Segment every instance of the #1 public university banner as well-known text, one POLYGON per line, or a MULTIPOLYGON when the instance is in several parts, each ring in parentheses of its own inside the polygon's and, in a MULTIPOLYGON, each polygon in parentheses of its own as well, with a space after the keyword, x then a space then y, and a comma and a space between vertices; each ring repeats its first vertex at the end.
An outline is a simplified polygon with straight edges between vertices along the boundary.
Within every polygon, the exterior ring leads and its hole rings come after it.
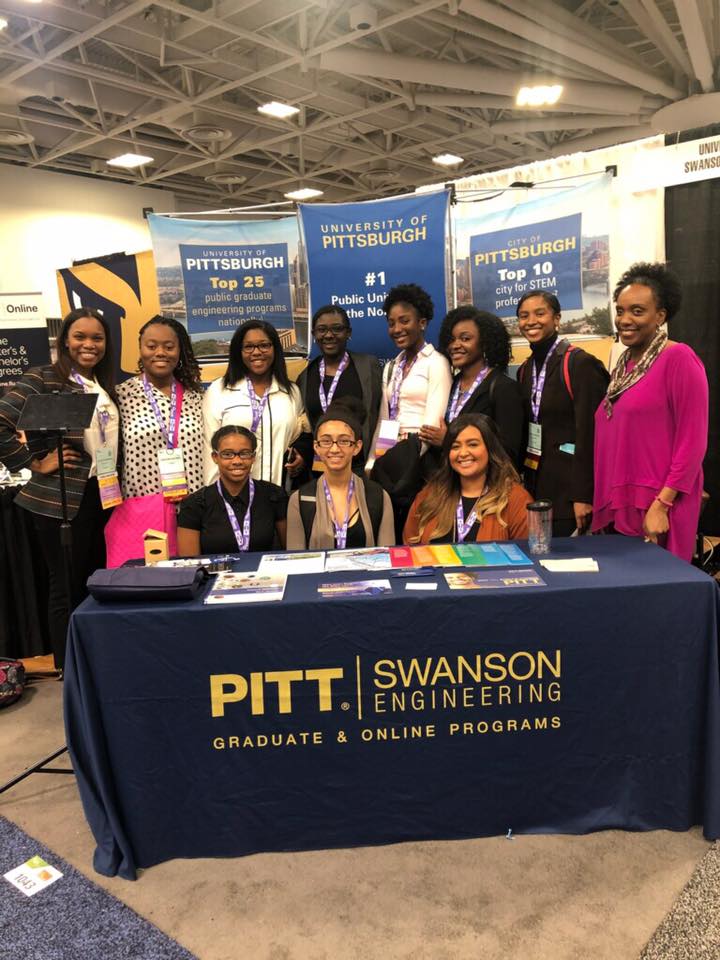
POLYGON ((197 359, 227 358, 231 337, 237 328, 251 319, 264 320, 276 327, 285 352, 305 352, 307 345, 307 281, 295 217, 271 221, 209 221, 189 220, 150 214, 148 220, 152 241, 162 313, 186 324, 197 359))
POLYGON ((470 303, 502 318, 513 336, 519 336, 515 314, 518 300, 531 289, 557 295, 562 308, 561 333, 598 337, 611 334, 612 328, 609 306, 609 238, 611 173, 605 173, 580 186, 544 191, 537 198, 531 190, 504 190, 499 196, 484 200, 463 201, 461 192, 454 210, 456 253, 457 303, 470 303))
POLYGON ((428 339, 436 343, 439 324, 447 309, 446 250, 449 192, 443 190, 432 193, 344 204, 299 204, 299 218, 307 259, 311 294, 310 313, 327 304, 337 304, 347 310, 353 330, 352 346, 354 350, 384 357, 395 352, 388 337, 383 302, 391 287, 405 283, 418 283, 431 295, 435 309, 435 320, 430 327, 428 339))

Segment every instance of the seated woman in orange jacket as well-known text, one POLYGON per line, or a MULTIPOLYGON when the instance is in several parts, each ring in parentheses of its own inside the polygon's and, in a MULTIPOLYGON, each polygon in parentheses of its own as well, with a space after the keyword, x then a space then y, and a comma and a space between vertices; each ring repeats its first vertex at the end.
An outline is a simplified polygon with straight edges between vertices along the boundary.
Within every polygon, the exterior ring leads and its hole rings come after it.
POLYGON ((468 414, 460 416, 449 424, 443 444, 441 465, 426 487, 417 495, 411 507, 403 532, 403 542, 409 545, 433 543, 459 543, 467 541, 489 541, 526 539, 528 531, 526 507, 532 499, 521 485, 516 471, 501 443, 495 425, 486 415, 468 414))

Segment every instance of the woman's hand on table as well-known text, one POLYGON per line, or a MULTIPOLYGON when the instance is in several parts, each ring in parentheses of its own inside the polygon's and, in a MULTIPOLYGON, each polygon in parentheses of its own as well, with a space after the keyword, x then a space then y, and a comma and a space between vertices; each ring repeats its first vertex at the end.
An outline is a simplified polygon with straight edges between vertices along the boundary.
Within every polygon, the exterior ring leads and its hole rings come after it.
POLYGON ((593 509, 592 504, 580 502, 574 502, 573 507, 576 526, 578 530, 582 533, 587 529, 591 521, 593 509))
POLYGON ((645 533, 646 539, 657 544, 659 537, 665 534, 669 531, 669 525, 668 508, 661 504, 658 500, 654 500, 646 512, 643 523, 643 528, 645 533))

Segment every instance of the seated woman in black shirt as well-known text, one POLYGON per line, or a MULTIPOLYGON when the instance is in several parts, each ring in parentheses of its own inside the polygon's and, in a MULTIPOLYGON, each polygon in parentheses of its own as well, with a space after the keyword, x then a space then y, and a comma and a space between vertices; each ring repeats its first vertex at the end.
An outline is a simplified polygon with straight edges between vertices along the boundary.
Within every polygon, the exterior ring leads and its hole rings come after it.
POLYGON ((357 399, 348 397, 331 405, 319 419, 315 429, 315 449, 324 464, 324 474, 317 480, 311 480, 291 495, 288 510, 287 549, 355 549, 367 547, 392 545, 395 541, 393 512, 389 496, 376 482, 352 473, 353 459, 362 449, 362 409, 357 399))
POLYGON ((180 556, 189 557, 209 554, 263 551, 285 545, 287 497, 280 487, 268 482, 251 479, 250 474, 255 459, 257 442, 254 434, 242 426, 226 425, 216 431, 211 439, 212 458, 218 468, 219 476, 217 481, 186 498, 180 506, 178 517, 178 550, 180 556))

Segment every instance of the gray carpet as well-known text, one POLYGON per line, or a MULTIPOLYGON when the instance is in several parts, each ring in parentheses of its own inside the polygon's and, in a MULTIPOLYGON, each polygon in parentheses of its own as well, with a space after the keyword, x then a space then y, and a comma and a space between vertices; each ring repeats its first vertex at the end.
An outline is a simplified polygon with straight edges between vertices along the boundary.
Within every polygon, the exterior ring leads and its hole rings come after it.
POLYGON ((31 837, 14 824, 0 816, 0 882, 3 886, 0 898, 0 956, 22 960, 122 960, 197 960, 193 955, 114 897, 89 880, 56 854, 31 837), (4 874, 37 854, 62 873, 63 877, 30 898, 4 880, 4 874))
POLYGON ((701 861, 671 911, 659 927, 643 951, 639 960, 716 960, 720 955, 720 846, 717 841, 701 861))

